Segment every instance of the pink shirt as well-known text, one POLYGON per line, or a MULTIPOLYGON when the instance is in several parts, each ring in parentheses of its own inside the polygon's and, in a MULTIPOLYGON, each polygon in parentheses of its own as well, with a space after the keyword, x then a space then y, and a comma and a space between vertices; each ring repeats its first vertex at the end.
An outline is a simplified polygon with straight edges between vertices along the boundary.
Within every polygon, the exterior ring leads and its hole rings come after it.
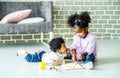
POLYGON ((78 37, 80 36, 75 35, 73 39, 73 43, 72 44, 71 49, 76 49, 76 55, 77 59, 79 59, 79 55, 82 53, 87 52, 89 55, 93 53, 96 57, 97 44, 96 46, 96 40, 95 36, 91 33, 89 32, 86 37, 87 38, 83 38, 85 39, 78 37))

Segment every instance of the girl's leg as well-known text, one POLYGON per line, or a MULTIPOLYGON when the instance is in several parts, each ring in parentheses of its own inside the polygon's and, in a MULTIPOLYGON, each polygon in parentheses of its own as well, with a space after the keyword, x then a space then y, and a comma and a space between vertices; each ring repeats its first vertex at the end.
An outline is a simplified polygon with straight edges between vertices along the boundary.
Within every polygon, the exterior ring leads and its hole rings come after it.
POLYGON ((88 56, 84 57, 83 62, 84 60, 84 64, 82 65, 84 69, 92 69, 93 68, 93 64, 95 59, 95 57, 92 53, 91 55, 86 55, 88 56))
POLYGON ((88 56, 84 57, 83 61, 86 63, 89 62, 93 62, 94 63, 95 58, 94 54, 90 54, 92 55, 86 55, 88 56))

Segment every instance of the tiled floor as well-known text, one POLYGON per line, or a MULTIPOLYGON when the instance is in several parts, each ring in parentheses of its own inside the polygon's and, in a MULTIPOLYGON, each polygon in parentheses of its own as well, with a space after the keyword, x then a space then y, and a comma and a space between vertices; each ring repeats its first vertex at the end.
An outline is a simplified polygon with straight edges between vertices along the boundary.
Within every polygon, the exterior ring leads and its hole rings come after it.
MULTIPOLYGON (((39 44, 23 44, 5 45, 0 45, 0 78, 78 78, 76 77, 83 78, 116 78, 120 78, 119 69, 120 71, 120 40, 109 40, 105 39, 107 40, 98 40, 98 44, 99 50, 98 55, 98 59, 93 70, 65 70, 60 67, 58 67, 58 69, 59 71, 54 72, 56 71, 46 70, 42 71, 38 69, 38 63, 27 63, 22 56, 17 57, 16 55, 16 51, 20 49, 26 49, 24 50, 32 52, 39 49, 46 49, 44 50, 48 51, 47 47, 43 45, 39 44)), ((70 40, 68 43, 67 41, 67 45, 69 45, 71 44, 70 40)))

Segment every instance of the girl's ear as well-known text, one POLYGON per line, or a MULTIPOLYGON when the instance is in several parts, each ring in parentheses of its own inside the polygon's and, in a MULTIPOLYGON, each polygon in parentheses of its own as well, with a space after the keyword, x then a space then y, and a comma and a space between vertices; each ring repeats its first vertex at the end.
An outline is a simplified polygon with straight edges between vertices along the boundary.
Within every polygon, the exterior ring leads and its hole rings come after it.
POLYGON ((88 31, 88 27, 87 28, 86 26, 85 31, 88 31))

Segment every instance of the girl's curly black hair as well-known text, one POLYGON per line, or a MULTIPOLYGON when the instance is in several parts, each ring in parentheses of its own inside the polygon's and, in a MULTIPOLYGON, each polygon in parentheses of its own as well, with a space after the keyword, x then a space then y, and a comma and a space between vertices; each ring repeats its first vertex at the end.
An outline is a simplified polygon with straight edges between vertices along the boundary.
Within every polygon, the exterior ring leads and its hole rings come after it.
POLYGON ((87 12, 83 12, 80 14, 76 14, 78 13, 72 14, 72 15, 68 17, 67 23, 70 27, 74 27, 77 26, 81 28, 89 27, 88 26, 88 25, 91 21, 91 19, 89 15, 89 12, 85 11, 87 12))
POLYGON ((64 39, 62 38, 55 38, 51 40, 49 44, 50 45, 50 49, 54 52, 58 51, 57 50, 61 48, 61 44, 64 43, 64 39))

